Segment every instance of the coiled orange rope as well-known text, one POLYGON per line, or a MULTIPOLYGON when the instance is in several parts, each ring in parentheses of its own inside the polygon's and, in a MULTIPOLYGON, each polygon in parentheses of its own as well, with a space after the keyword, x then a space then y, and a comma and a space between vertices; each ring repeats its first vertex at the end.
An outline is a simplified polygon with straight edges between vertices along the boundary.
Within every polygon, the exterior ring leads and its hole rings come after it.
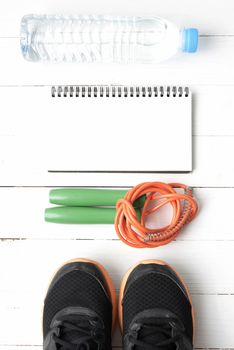
POLYGON ((128 191, 124 198, 118 201, 116 207, 117 211, 115 219, 115 228, 118 235, 121 240, 128 245, 136 248, 151 247, 157 247, 168 243, 176 238, 183 226, 193 220, 198 210, 198 205, 192 193, 192 189, 182 184, 176 183, 172 183, 168 184, 160 182, 146 182, 136 186, 128 191), (150 229, 145 226, 146 218, 151 214, 157 211, 167 204, 171 204, 173 211, 172 219, 169 225, 161 228, 154 229, 150 229), (146 194, 146 200, 142 209, 140 223, 133 205, 136 199, 146 194), (178 193, 175 188, 179 189, 180 188, 184 189, 184 193, 178 193))

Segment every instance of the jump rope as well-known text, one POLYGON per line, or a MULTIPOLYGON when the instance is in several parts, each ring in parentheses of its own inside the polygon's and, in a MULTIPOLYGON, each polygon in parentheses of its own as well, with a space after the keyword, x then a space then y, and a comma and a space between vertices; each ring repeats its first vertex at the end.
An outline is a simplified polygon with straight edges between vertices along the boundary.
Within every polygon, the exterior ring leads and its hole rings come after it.
POLYGON ((198 205, 191 188, 185 185, 179 183, 145 182, 134 187, 128 191, 118 190, 96 189, 81 189, 77 188, 67 189, 56 189, 50 191, 50 202, 59 206, 45 209, 45 218, 46 222, 80 224, 103 224, 114 223, 115 229, 119 239, 129 246, 137 248, 147 248, 158 247, 167 244, 176 238, 185 224, 187 224, 193 220, 197 213, 198 205), (160 228, 148 228, 146 225, 147 218, 154 213, 155 213, 168 204, 172 206, 172 218, 169 224, 160 228), (183 193, 180 192, 182 188, 183 193))

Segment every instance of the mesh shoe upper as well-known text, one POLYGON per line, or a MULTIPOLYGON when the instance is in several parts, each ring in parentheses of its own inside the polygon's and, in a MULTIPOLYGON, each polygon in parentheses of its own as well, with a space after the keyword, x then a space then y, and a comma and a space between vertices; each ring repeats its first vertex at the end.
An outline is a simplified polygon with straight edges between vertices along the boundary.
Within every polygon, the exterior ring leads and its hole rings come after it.
MULTIPOLYGON (((90 263, 79 262, 65 265, 55 276, 51 284, 45 299, 43 318, 43 328, 44 340, 54 327, 60 327, 67 341, 74 342, 74 339, 79 338, 90 333, 92 335, 94 323, 99 325, 99 328, 103 328, 105 339, 102 348, 109 348, 111 340, 112 310, 112 306, 107 293, 104 277, 96 266, 90 263)), ((57 348, 63 348, 61 343, 57 348)), ((59 332, 61 337, 61 333, 57 328, 56 332, 59 332)))
MULTIPOLYGON (((170 329, 170 323, 175 322, 183 328, 183 333, 192 343, 193 333, 192 308, 186 291, 182 283, 172 270, 168 266, 153 264, 140 264, 132 271, 128 278, 125 288, 122 302, 123 320, 123 337, 129 334, 130 329, 136 331, 138 325, 141 330, 136 337, 145 337, 147 332, 152 333, 151 340, 152 345, 157 344, 157 330, 163 323, 163 327, 170 329), (142 328, 139 326, 140 322, 143 328, 145 323, 146 333, 142 333, 142 328), (135 327, 133 324, 135 321, 135 327)), ((162 337, 162 329, 160 334, 158 334, 158 341, 165 341, 168 337, 164 334, 162 337)), ((168 345, 171 350, 173 347, 168 345)))

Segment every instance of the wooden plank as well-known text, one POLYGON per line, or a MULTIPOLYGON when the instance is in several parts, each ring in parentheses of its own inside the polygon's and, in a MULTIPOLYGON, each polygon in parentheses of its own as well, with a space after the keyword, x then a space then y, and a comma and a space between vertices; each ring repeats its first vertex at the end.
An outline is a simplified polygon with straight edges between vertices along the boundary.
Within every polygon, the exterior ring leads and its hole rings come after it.
MULTIPOLYGON (((233 113, 234 115, 234 101, 233 97, 234 89, 234 85, 192 85, 191 89, 193 101, 193 135, 198 136, 234 136, 233 113)), ((32 131, 36 125, 37 130, 43 122, 48 120, 51 116, 48 117, 46 113, 52 109, 48 104, 50 100, 50 87, 38 87, 32 86, 30 87, 0 87, 1 104, 4 111, 4 118, 1 126, 0 135, 12 135, 25 133, 25 125, 28 125, 32 131), (16 109, 24 108, 26 102, 27 108, 19 117, 16 113, 16 109), (41 103, 35 108, 34 103, 38 103, 39 98, 41 103), (15 104, 11 105, 13 99, 15 104)), ((65 115, 61 116, 57 116, 58 120, 67 117, 65 115)), ((72 121, 75 122, 77 118, 73 118, 72 121)))
MULTIPOLYGON (((79 162, 77 157, 74 158, 75 146, 75 138, 68 140, 71 144, 72 151, 63 156, 64 152, 64 145, 60 141, 56 142, 56 147, 48 145, 48 139, 45 143, 45 134, 49 137, 51 133, 51 129, 52 121, 62 123, 64 119, 63 115, 51 115, 49 119, 44 106, 39 104, 35 110, 35 103, 29 99, 33 94, 32 89, 25 87, 25 96, 21 89, 15 88, 2 88, 3 105, 6 111, 0 141, 2 151, 1 156, 1 185, 55 185, 58 179, 62 179, 64 175, 47 174, 47 170, 79 170, 79 162), (18 102, 25 99, 27 113, 21 113, 20 119, 14 109, 20 109, 21 104, 17 103, 11 105, 12 95, 18 96, 18 102), (62 163, 60 168, 54 168, 51 163, 59 156, 58 164, 62 163), (26 101, 28 96, 29 102, 26 101), (14 149, 11 144, 15 145, 14 149), (16 159, 17 152, 19 154, 16 159), (77 158, 77 162, 73 160, 77 158)), ((212 108, 218 112, 208 114, 208 108, 204 109, 204 114, 200 116, 200 112, 205 104, 207 100, 204 98, 200 105, 196 104, 194 116, 195 125, 194 150, 194 172, 187 177, 188 180, 192 181, 191 185, 202 186, 233 186, 233 169, 232 162, 226 162, 226 158, 233 146, 232 107, 232 89, 227 88, 227 93, 221 103, 212 108), (218 130, 221 118, 225 121, 221 124, 228 126, 223 128, 221 132, 222 137, 218 137, 214 135, 218 130), (221 113, 222 110, 226 111, 231 110, 224 117, 221 113), (213 130, 209 134, 209 125, 215 125, 213 130), (209 137, 203 136, 206 132, 209 137), (220 167, 217 170, 217 161, 220 167), (225 132, 229 137, 224 137, 225 132), (211 120, 214 115, 214 122, 211 120)), ((132 185, 132 179, 136 178, 139 179, 136 183, 152 178, 153 175, 143 175, 135 174, 131 176, 124 174, 110 175, 106 183, 104 182, 100 183, 98 177, 104 179, 107 177, 99 174, 94 178, 98 180, 93 182, 93 173, 88 176, 83 174, 73 175, 70 174, 65 176, 65 182, 60 182, 60 185, 74 184, 87 185, 112 186, 119 185, 121 186, 132 185), (73 177, 76 183, 71 182, 73 177), (126 181, 120 182, 125 177, 126 181), (92 182, 88 181, 90 177, 92 182)), ((69 129, 71 130, 70 125, 76 123, 76 119, 74 115, 68 124, 69 129)), ((212 101, 212 94, 210 94, 207 105, 208 107, 212 101)), ((35 88, 35 94, 42 88, 35 88)), ((155 150, 155 157, 157 158, 156 152, 159 150, 155 150)), ((151 168, 157 168, 153 164, 151 168)), ((197 97, 195 92, 195 103, 197 97)), ((216 98, 218 94, 216 91, 216 98)))
MULTIPOLYGON (((65 239, 66 240, 72 239, 77 240, 82 239, 109 240, 118 239, 114 229, 113 225, 61 225, 51 224, 44 222, 44 209, 53 205, 49 205, 49 188, 0 188, 0 196, 1 200, 0 205, 1 221, 0 238, 23 238, 57 240, 65 239)), ((215 188, 211 189, 203 188, 195 188, 194 195, 198 200, 200 209, 197 218, 181 232, 177 239, 179 241, 210 241, 214 240, 221 241, 234 241, 232 217, 233 206, 232 205, 232 199, 234 195, 234 189, 225 189, 215 188)), ((170 208, 166 208, 155 218, 157 227, 166 225, 170 220, 171 211, 170 208)), ((151 217, 150 224, 154 224, 154 219, 151 217)))
POLYGON ((1 346, 0 344, 0 350, 41 350, 43 349, 42 345, 5 345, 1 346))
MULTIPOLYGON (((234 137, 194 137, 194 172, 187 174, 154 174, 136 173, 132 174, 124 173, 55 173, 48 173, 48 170, 78 170, 69 166, 74 159, 73 153, 67 155, 67 158, 63 156, 62 144, 57 144, 55 149, 53 145, 48 149, 40 136, 40 133, 31 135, 30 134, 18 138, 13 135, 5 136, 0 137, 0 147, 2 151, 0 155, 0 168, 1 186, 78 186, 133 186, 139 183, 147 181, 181 182, 191 186, 214 187, 234 187, 234 167, 231 158, 231 151, 234 147, 234 137), (49 169, 48 164, 54 151, 54 156, 61 155, 61 169, 49 169)), ((152 154, 160 150, 155 150, 152 154)))
MULTIPOLYGON (((2 331, 0 335, 0 344, 13 345, 41 345, 41 312, 43 300, 51 275, 65 261, 71 258, 80 256, 92 258, 101 262, 109 270, 117 289, 121 279, 128 268, 138 260, 149 258, 163 259, 167 261, 177 269, 188 284, 195 304, 197 323, 196 347, 231 347, 234 341, 233 334, 229 329, 234 320, 234 283, 230 276, 233 259, 233 242, 176 242, 156 250, 133 250, 116 241, 108 242, 88 241, 9 241, 0 243, 0 309, 1 313, 0 326, 2 331), (219 264, 216 263, 219 256, 219 264)), ((119 337, 117 335, 113 344, 120 345, 119 337)))
MULTIPOLYGON (((0 350, 41 350, 43 349, 42 345, 8 345, 1 346, 0 344, 0 350)), ((219 348, 219 350, 233 350, 233 348, 219 348)), ((111 347, 117 349, 121 347, 117 346, 113 346, 111 347)), ((201 348, 195 348, 194 346, 194 350, 195 349, 201 350, 201 348)), ((216 350, 215 349, 215 348, 210 348, 209 350, 216 350)), ((206 350, 208 350, 209 349, 207 348, 203 349, 206 350)))
POLYGON ((148 65, 123 65, 79 64, 70 63, 65 64, 35 63, 25 61, 21 56, 18 38, 6 38, 0 39, 0 51, 1 49, 0 63, 1 85, 23 85, 78 84, 138 84, 148 84, 177 85, 220 84, 233 84, 234 74, 233 68, 234 52, 234 36, 200 37, 199 51, 195 54, 185 54, 181 53, 171 59, 160 64, 148 65), (11 67, 11 75, 5 67, 11 67))
MULTIPOLYGON (((230 333, 230 324, 232 324, 234 320, 234 315, 233 311, 234 307, 234 296, 197 295, 192 298, 196 309, 196 322, 197 326, 195 338, 195 348, 220 348, 232 348, 234 340, 232 331, 230 333)), ((42 343, 41 320, 41 309, 42 305, 34 304, 37 300, 28 295, 28 301, 25 305, 21 304, 22 305, 20 309, 10 310, 1 310, 2 317, 1 318, 0 323, 2 331, 1 336, 0 343, 4 345, 4 349, 10 349, 10 345, 14 345, 16 344, 25 346, 36 345, 37 349, 42 343), (14 329, 14 333, 12 333, 12 329, 14 329)), ((113 347, 121 347, 121 337, 117 329, 113 339, 113 347)), ((20 348, 19 350, 24 350, 20 348)))
POLYGON ((130 0, 127 7, 124 0, 113 3, 110 10, 108 1, 102 0, 99 1, 99 6, 93 6, 93 0, 88 0, 81 3, 78 8, 75 0, 69 0, 65 2, 62 0, 57 1, 53 0, 48 1, 41 0, 39 4, 36 0, 22 0, 19 4, 13 0, 2 2, 0 8, 0 35, 5 36, 17 36, 19 32, 19 26, 21 17, 25 14, 32 13, 50 13, 59 14, 63 13, 98 14, 105 14, 149 16, 161 16, 173 21, 182 26, 190 26, 198 27, 202 34, 234 34, 234 26, 232 18, 233 6, 232 0, 217 1, 215 2, 210 0, 204 1, 200 0, 187 2, 186 0, 180 0, 176 2, 172 0, 167 0, 163 1, 157 0, 148 0, 145 2, 130 0), (221 21, 220 18, 225 18, 225 21, 221 21))
MULTIPOLYGON (((48 160, 42 132, 43 117, 34 118, 41 103, 31 105, 29 97, 23 96, 24 103, 21 109, 16 108, 13 101, 18 90, 11 90, 11 97, 6 107, 2 108, 4 118, 0 132, 0 185, 19 185, 60 186, 65 185, 130 186, 146 180, 179 181, 195 186, 234 186, 234 169, 231 152, 234 146, 233 114, 234 110, 233 93, 234 27, 233 16, 234 4, 232 0, 217 1, 155 0, 129 0, 129 6, 122 0, 113 3, 111 9, 112 14, 159 15, 186 26, 197 26, 201 33, 199 52, 194 55, 180 55, 169 61, 158 65, 140 66, 62 65, 30 64, 22 59, 19 47, 19 27, 21 17, 27 13, 77 13, 77 2, 73 0, 40 0, 22 0, 19 4, 13 0, 0 3, 0 65, 1 85, 93 84, 97 83, 136 84, 168 84, 189 85, 195 94, 194 99, 194 172, 190 174, 60 174, 48 174, 43 162, 48 160), (34 129, 40 136, 40 143, 35 136, 34 129), (27 114, 30 118, 25 120, 27 114)), ((164 259, 176 267, 190 287, 196 311, 197 330, 195 348, 233 348, 234 338, 230 328, 234 321, 234 280, 230 278, 233 259, 232 204, 233 188, 195 188, 195 194, 198 198, 201 209, 198 217, 179 237, 177 241, 159 249, 147 250, 132 250, 117 240, 112 226, 63 226, 46 224, 43 220, 43 210, 48 204, 48 188, 0 188, 1 201, 0 206, 1 219, 0 238, 15 238, 20 240, 3 240, 0 244, 0 329, 0 350, 42 350, 41 308, 48 281, 54 270, 64 261, 77 256, 91 257, 103 263, 111 273, 117 290, 121 278, 128 267, 138 260, 148 258, 164 259)), ((79 5, 79 13, 108 13, 110 9, 109 2, 100 0, 97 7, 93 7, 93 0, 87 0, 79 5)), ((114 347, 120 347, 120 337, 118 331, 113 340, 114 347)), ((4 96, 0 94, 3 107, 4 96)), ((62 169, 66 162, 61 162, 62 169)))
POLYGON ((56 268, 71 258, 81 257, 90 258, 99 261, 105 265, 112 275, 116 288, 118 288, 120 279, 128 268, 136 262, 145 259, 159 259, 167 261, 177 269, 187 282, 193 294, 234 294, 234 281, 230 278, 231 268, 233 261, 233 255, 234 241, 191 241, 186 241, 175 242, 157 249, 136 249, 130 248, 119 241, 98 241, 94 240, 90 241, 58 240, 22 240, 16 241, 12 241, 3 241, 0 245, 1 256, 0 259, 1 265, 0 271, 2 284, 0 287, 0 292, 5 293, 5 297, 6 305, 10 303, 12 299, 10 294, 14 294, 16 298, 15 303, 19 306, 23 294, 34 293, 36 288, 39 288, 37 292, 43 293, 47 287, 47 283, 56 268), (15 288, 17 284, 21 294, 17 297, 15 288), (219 264, 216 263, 219 256, 219 264), (15 278, 9 279, 9 275, 15 278), (209 259, 206 258, 209 253, 209 259))
POLYGON ((0 350, 42 350, 42 345, 2 345, 4 346, 0 346, 0 350))

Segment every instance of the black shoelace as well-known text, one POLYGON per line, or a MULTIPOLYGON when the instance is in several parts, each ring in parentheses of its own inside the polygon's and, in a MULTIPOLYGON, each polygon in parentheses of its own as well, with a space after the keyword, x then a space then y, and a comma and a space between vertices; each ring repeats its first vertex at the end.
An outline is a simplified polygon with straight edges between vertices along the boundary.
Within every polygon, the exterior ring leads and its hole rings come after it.
POLYGON ((69 321, 62 321, 53 331, 53 339, 55 346, 56 344, 56 349, 61 350, 91 350, 98 349, 104 341, 104 330, 100 327, 97 324, 94 320, 91 321, 77 320, 74 323, 69 321))
POLYGON ((133 345, 135 349, 156 350, 174 349, 178 349, 182 348, 188 350, 192 350, 192 346, 188 340, 185 336, 182 328, 177 324, 173 321, 169 322, 169 320, 157 320, 157 324, 151 323, 139 323, 137 329, 130 332, 127 336, 129 342, 133 345), (183 347, 181 346, 183 343, 183 347))

